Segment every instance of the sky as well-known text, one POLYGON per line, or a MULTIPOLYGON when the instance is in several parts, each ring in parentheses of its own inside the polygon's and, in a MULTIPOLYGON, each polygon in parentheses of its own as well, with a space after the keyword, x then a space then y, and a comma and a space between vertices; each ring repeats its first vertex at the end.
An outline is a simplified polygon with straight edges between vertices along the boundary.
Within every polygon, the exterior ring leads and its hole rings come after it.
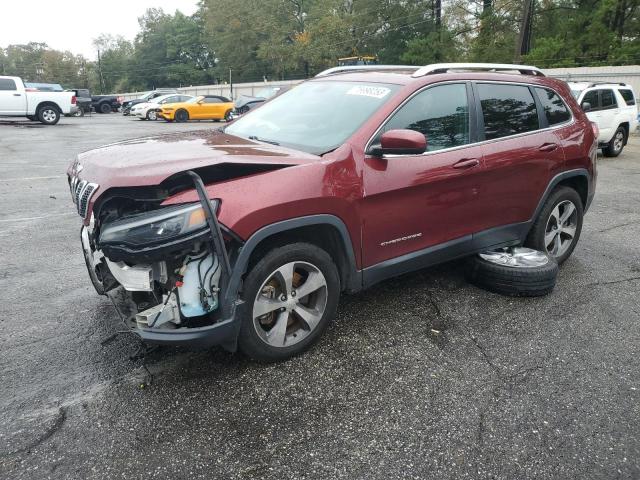
POLYGON ((161 8, 168 13, 173 13, 178 10, 187 15, 194 13, 197 7, 198 0, 28 0, 26 1, 2 1, 2 26, 0 30, 0 47, 6 47, 10 44, 28 43, 30 41, 47 43, 49 47, 60 50, 68 50, 76 54, 81 54, 94 61, 97 55, 91 41, 101 34, 121 35, 131 41, 139 30, 138 19, 149 7, 161 8), (82 21, 83 18, 91 21, 82 21))

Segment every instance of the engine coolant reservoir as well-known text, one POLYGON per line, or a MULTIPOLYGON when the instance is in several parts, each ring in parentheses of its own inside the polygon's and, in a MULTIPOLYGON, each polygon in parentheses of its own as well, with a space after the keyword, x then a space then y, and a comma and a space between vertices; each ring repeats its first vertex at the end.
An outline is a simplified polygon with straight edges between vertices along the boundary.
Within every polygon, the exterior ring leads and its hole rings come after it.
POLYGON ((210 253, 206 256, 193 258, 189 257, 185 259, 183 278, 183 285, 178 288, 179 307, 183 316, 188 317, 200 316, 215 310, 218 306, 218 286, 220 275, 220 266, 217 257, 210 253))

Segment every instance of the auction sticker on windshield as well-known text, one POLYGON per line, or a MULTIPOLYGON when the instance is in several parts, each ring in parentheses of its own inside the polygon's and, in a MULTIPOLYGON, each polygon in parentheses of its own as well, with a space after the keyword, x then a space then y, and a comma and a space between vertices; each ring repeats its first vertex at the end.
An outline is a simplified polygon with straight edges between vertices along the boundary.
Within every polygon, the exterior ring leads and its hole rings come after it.
POLYGON ((381 99, 388 95, 391 89, 384 87, 363 85, 359 85, 353 87, 345 93, 349 95, 365 96, 374 98, 381 99))

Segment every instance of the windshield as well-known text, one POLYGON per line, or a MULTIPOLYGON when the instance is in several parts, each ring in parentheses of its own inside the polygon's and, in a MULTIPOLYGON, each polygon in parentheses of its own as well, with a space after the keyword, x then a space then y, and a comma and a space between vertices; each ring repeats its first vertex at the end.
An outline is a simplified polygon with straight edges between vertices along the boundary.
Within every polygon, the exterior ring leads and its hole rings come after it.
POLYGON ((177 96, 174 94, 166 94, 168 95, 163 95, 150 100, 149 103, 159 103, 171 97, 177 96))
POLYGON ((243 116, 224 130, 228 133, 246 138, 250 138, 291 147, 313 154, 322 154, 337 148, 348 138, 376 111, 389 100, 398 89, 400 85, 373 83, 326 81, 310 81, 298 86, 243 116))

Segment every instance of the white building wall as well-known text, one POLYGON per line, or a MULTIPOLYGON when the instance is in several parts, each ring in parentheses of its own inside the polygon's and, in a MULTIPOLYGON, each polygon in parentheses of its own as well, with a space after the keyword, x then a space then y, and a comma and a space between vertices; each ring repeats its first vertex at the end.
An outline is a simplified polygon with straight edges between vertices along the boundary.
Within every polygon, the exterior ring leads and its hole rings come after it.
MULTIPOLYGON (((233 84, 233 95, 231 95, 230 89, 230 85, 226 84, 193 86, 177 88, 177 90, 182 93, 195 96, 202 95, 219 95, 235 99, 242 95, 254 96, 255 93, 266 86, 286 86, 298 84, 302 80, 293 80, 289 81, 258 82, 250 83, 245 83, 233 84)), ((117 94, 126 100, 137 99, 146 92, 130 92, 128 93, 117 94)))
POLYGON ((615 83, 625 83, 632 86, 636 94, 640 94, 640 65, 630 65, 628 66, 612 66, 590 67, 561 68, 549 69, 543 69, 543 72, 548 76, 559 78, 566 81, 610 82, 615 83))
MULTIPOLYGON (((544 73, 549 76, 558 78, 568 81, 578 81, 626 83, 632 86, 636 94, 640 94, 640 65, 625 66, 582 67, 568 68, 543 69, 544 73)), ((298 84, 303 80, 292 80, 288 81, 241 83, 233 84, 233 95, 231 95, 230 86, 225 84, 194 86, 178 88, 178 91, 191 95, 220 95, 230 98, 236 99, 241 95, 253 96, 258 90, 268 85, 279 86, 286 86, 298 84)), ((145 92, 129 92, 118 95, 127 100, 138 98, 145 92)))

